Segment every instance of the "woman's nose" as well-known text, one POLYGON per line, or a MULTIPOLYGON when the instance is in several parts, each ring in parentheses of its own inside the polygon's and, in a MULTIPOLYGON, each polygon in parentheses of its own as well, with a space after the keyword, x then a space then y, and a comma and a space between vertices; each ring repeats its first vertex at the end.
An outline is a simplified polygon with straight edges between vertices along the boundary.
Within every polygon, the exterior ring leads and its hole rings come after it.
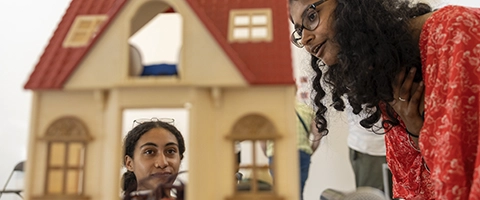
POLYGON ((312 32, 314 31, 310 31, 306 29, 303 29, 302 33, 302 37, 300 42, 305 46, 309 45, 313 40, 315 37, 314 33, 312 32))
POLYGON ((156 160, 155 167, 158 168, 162 168, 162 169, 167 167, 168 166, 168 162, 166 157, 164 156, 166 155, 160 154, 159 155, 156 160))

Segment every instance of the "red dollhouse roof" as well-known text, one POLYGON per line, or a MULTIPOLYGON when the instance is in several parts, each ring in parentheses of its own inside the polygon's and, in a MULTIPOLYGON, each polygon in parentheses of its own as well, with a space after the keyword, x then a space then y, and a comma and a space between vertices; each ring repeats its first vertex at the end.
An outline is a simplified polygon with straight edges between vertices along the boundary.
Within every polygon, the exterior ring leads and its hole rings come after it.
POLYGON ((61 89, 67 80, 76 68, 82 59, 101 34, 106 26, 111 22, 115 15, 123 6, 126 0, 72 0, 69 7, 63 17, 52 37, 48 45, 45 49, 29 79, 25 85, 25 89, 61 89), (94 14, 104 14, 109 17, 99 30, 99 34, 91 40, 89 45, 83 47, 73 48, 65 48, 61 45, 75 19, 79 15, 92 15, 94 14))
MULTIPOLYGON (((186 0, 197 15, 245 78, 251 84, 293 84, 293 70, 290 49, 288 19, 287 1, 273 0, 186 0), (273 32, 273 42, 229 43, 227 39, 229 10, 247 8, 272 8, 273 32)), ((88 51, 102 34, 106 26, 113 20, 118 12, 125 4, 126 0, 72 0, 70 5, 39 61, 24 88, 29 89, 61 89, 88 51), (87 46, 75 48, 66 48, 61 45, 77 15, 87 15, 89 14, 104 14, 109 17, 99 30, 97 35, 90 42, 87 46)))
POLYGON ((289 26, 288 15, 288 0, 187 0, 199 18, 224 50, 250 84, 293 84, 293 71, 291 55, 289 26), (273 42, 229 43, 227 39, 228 33, 229 10, 234 9, 247 9, 250 8, 272 8, 273 42))

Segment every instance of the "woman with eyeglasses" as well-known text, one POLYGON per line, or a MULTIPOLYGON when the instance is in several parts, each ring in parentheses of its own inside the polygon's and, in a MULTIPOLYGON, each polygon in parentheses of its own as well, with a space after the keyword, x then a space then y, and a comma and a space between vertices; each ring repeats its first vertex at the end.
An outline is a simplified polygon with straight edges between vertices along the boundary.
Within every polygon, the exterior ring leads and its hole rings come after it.
POLYGON ((480 9, 449 5, 432 12, 430 5, 401 0, 289 0, 291 20, 296 30, 291 35, 291 42, 300 48, 304 48, 312 55, 311 64, 316 73, 312 86, 316 92, 314 102, 318 106, 316 122, 320 132, 328 132, 326 93, 331 94, 332 106, 337 110, 343 111, 345 104, 341 97, 345 95, 354 112, 358 114, 366 104, 372 111, 359 123, 369 129, 377 120, 382 120, 386 133, 387 161, 393 176, 394 198, 417 199, 474 199, 480 197, 480 149, 478 136, 480 129, 480 9))
POLYGON ((125 199, 145 199, 148 197, 154 196, 159 199, 172 199, 170 192, 179 170, 180 166, 185 150, 185 143, 182 134, 178 131, 176 127, 169 123, 158 120, 153 120, 142 122, 131 130, 124 139, 124 164, 127 170, 122 177, 123 184, 122 188, 125 193, 125 199))

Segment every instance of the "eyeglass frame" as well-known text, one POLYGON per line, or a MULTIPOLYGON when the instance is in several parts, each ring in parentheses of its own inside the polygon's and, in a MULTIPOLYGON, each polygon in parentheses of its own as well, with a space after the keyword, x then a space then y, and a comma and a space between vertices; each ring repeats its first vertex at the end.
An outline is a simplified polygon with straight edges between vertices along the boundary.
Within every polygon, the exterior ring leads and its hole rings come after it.
POLYGON ((292 43, 297 47, 299 48, 303 48, 304 46, 301 42, 300 40, 302 39, 303 29, 305 29, 311 31, 315 30, 318 26, 320 21, 318 11, 316 10, 318 6, 319 6, 329 0, 320 0, 312 4, 306 9, 304 11, 302 14, 302 23, 300 27, 295 29, 292 33, 290 38, 292 43), (304 23, 306 17, 307 19, 308 15, 308 11, 310 10, 314 10, 316 14, 316 19, 317 21, 315 25, 310 29, 306 27, 304 23), (295 35, 296 33, 299 37, 300 38, 296 38, 295 35), (300 33, 299 31, 300 29, 300 33))
POLYGON ((151 118, 141 118, 133 120, 132 129, 137 126, 144 123, 149 122, 162 122, 167 123, 173 126, 175 121, 173 118, 161 118, 153 117, 151 118))

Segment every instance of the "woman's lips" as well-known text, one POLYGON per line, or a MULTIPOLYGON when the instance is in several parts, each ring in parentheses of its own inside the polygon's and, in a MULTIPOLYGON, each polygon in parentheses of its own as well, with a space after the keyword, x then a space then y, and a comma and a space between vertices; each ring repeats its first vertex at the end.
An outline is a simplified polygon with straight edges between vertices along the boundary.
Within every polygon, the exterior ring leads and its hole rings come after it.
POLYGON ((314 48, 313 51, 314 52, 316 57, 318 58, 322 58, 319 56, 323 55, 324 49, 325 49, 325 45, 326 41, 325 41, 314 48))
POLYGON ((156 173, 149 175, 152 177, 159 178, 163 179, 168 178, 172 176, 172 173, 168 172, 159 172, 161 173, 156 173))

